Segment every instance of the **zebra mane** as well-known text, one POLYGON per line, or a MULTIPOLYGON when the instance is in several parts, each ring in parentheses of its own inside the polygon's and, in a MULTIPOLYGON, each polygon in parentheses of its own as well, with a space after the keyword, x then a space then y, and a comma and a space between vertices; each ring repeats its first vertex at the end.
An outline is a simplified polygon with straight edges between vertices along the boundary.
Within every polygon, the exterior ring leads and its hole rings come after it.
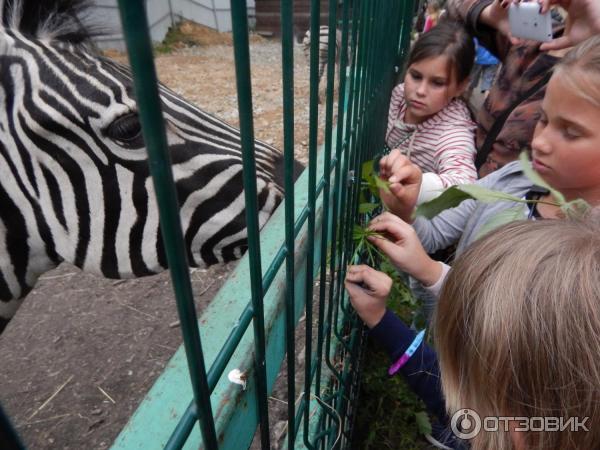
POLYGON ((90 4, 90 0, 0 0, 1 23, 4 28, 16 30, 29 37, 39 39, 60 41, 72 44, 89 44, 92 37, 102 34, 101 30, 87 24, 90 4))

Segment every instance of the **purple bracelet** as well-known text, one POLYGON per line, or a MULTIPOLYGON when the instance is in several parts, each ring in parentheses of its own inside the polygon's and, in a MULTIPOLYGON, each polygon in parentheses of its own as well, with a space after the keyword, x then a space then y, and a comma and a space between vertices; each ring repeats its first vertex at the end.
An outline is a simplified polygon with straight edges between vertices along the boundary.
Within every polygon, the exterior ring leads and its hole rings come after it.
POLYGON ((398 372, 414 354, 423 340, 425 334, 425 330, 423 330, 417 334, 413 341, 403 355, 393 364, 392 364, 388 370, 388 375, 392 376, 398 372))

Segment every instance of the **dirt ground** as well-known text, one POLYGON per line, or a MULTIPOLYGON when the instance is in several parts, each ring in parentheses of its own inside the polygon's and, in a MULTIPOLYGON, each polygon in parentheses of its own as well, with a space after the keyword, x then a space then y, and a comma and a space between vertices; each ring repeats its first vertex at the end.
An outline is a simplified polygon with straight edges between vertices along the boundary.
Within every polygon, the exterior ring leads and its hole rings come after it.
MULTIPOLYGON (((106 280, 87 274, 68 264, 63 264, 42 277, 0 339, 0 399, 29 449, 103 449, 109 447, 181 341, 174 299, 168 273, 137 280, 106 280)), ((238 125, 232 46, 220 44, 179 49, 172 54, 159 56, 156 61, 160 80, 197 105, 232 124, 238 125)), ((282 149, 281 44, 257 38, 252 40, 251 46, 256 137, 282 149)), ((301 50, 296 49, 295 155, 305 163, 308 139, 308 69, 301 50)), ((200 313, 210 301, 235 263, 192 272, 194 293, 200 313)))

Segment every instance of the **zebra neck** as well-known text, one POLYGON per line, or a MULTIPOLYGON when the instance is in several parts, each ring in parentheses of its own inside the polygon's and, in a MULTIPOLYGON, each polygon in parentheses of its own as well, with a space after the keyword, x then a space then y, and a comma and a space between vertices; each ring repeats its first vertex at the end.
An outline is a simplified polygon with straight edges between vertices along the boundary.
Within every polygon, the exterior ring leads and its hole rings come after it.
MULTIPOLYGON (((40 275, 57 266, 61 259, 55 251, 48 227, 43 218, 42 213, 30 196, 22 188, 22 183, 10 177, 11 172, 5 164, 0 170, 0 309, 3 308, 1 302, 5 302, 25 296, 33 286, 40 275)), ((4 315, 0 310, 0 317, 4 315)))

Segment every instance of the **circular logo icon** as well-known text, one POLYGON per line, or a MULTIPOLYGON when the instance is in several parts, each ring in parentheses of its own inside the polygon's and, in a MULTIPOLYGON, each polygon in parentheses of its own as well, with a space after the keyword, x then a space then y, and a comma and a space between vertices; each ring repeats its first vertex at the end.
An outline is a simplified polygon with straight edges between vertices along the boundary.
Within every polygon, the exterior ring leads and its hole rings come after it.
POLYGON ((474 438, 481 430, 481 419, 477 412, 471 409, 461 409, 454 413, 451 419, 451 428, 453 432, 458 438, 466 440, 474 438))

